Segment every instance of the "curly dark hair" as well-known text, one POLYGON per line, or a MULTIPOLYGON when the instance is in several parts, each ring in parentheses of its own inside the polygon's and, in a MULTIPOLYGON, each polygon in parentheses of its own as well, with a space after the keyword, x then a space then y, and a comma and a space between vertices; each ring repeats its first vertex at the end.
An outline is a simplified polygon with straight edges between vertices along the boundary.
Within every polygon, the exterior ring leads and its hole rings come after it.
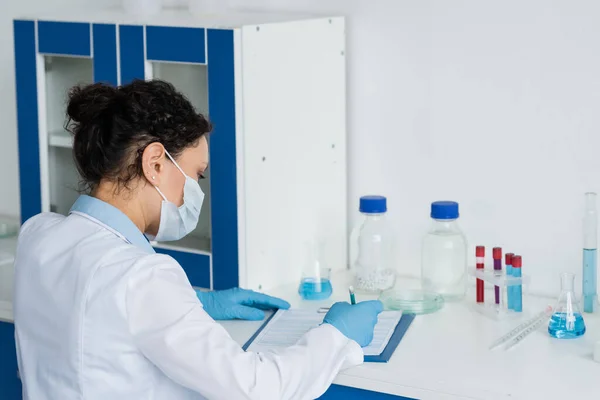
POLYGON ((101 180, 108 180, 117 183, 117 188, 130 188, 129 184, 137 177, 143 176, 142 155, 145 148, 151 143, 158 142, 176 159, 185 148, 197 145, 198 140, 212 129, 211 123, 201 114, 196 111, 190 101, 169 83, 159 80, 136 80, 118 88, 102 83, 74 87, 70 91, 68 100, 66 129, 74 135, 73 156, 82 181, 82 189, 92 191, 98 186, 101 180))

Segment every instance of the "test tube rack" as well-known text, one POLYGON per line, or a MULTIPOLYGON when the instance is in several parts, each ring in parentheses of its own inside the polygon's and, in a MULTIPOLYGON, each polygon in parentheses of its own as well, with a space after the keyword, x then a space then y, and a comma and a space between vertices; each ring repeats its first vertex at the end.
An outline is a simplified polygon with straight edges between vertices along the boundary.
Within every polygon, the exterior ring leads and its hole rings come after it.
POLYGON ((526 313, 522 312, 516 312, 508 308, 507 299, 507 288, 511 286, 521 285, 523 287, 527 286, 530 282, 530 278, 527 274, 520 277, 507 276, 504 270, 500 271, 478 269, 471 266, 468 270, 468 274, 472 277, 483 280, 486 285, 486 301, 483 303, 479 303, 469 300, 473 309, 483 315, 496 320, 502 320, 522 317, 526 313), (495 304, 493 290, 496 285, 500 288, 500 300, 499 304, 495 304))

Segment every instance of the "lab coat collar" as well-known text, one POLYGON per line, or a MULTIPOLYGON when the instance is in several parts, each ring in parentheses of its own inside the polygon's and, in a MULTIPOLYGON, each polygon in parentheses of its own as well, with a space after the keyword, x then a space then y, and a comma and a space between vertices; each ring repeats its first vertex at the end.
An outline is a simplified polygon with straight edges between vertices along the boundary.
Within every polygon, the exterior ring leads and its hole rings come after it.
POLYGON ((76 212, 86 214, 112 229, 122 235, 128 241, 132 244, 141 248, 149 253, 156 253, 146 237, 138 228, 125 214, 115 207, 97 198, 86 195, 82 195, 76 200, 69 213, 76 212))

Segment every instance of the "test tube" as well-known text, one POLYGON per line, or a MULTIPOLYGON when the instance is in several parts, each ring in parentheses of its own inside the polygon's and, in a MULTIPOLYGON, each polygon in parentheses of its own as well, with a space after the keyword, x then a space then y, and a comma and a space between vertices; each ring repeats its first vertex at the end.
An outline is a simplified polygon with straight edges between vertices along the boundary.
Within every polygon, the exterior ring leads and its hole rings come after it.
POLYGON ((597 293, 597 222, 596 199, 596 193, 585 193, 585 210, 583 220, 583 285, 583 311, 587 313, 592 313, 595 309, 597 293))
MULTIPOLYGON (((513 276, 513 272, 512 261, 514 254, 512 253, 506 253, 505 258, 506 276, 508 277, 513 276)), ((514 299, 515 291, 514 293, 515 285, 511 286, 507 286, 507 304, 509 310, 514 309, 514 299)))
MULTIPOLYGON (((502 248, 498 247, 493 248, 494 271, 496 274, 500 274, 502 270, 502 248)), ((495 286, 495 304, 499 305, 500 303, 500 288, 499 286, 495 286)))
MULTIPOLYGON (((513 308, 515 312, 522 312, 522 285, 520 284, 514 286, 513 297, 513 308)), ((518 255, 514 255, 512 258, 512 276, 520 278, 522 275, 521 271, 522 265, 522 257, 518 255)))
MULTIPOLYGON (((485 246, 476 246, 476 266, 477 270, 484 270, 485 250, 485 246)), ((484 281, 481 279, 476 279, 476 303, 484 303, 484 281)))

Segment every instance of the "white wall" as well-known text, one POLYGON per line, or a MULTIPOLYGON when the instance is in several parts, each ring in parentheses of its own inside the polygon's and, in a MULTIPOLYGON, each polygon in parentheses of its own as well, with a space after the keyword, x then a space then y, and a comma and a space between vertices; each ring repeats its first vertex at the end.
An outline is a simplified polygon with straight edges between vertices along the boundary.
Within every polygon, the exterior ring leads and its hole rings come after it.
MULTIPOLYGON (((580 219, 584 191, 600 189, 600 158, 600 113, 595 110, 600 106, 600 4, 593 0, 550 1, 546 0, 515 0, 496 2, 469 0, 378 0, 324 0, 297 1, 253 0, 244 5, 267 5, 271 8, 335 13, 348 15, 349 152, 350 204, 355 209, 361 193, 380 193, 389 196, 390 217, 396 228, 398 269, 405 274, 419 275, 420 240, 429 223, 429 202, 438 199, 455 199, 461 203, 462 225, 472 244, 499 245, 524 255, 524 271, 533 274, 532 290, 550 292, 558 290, 558 271, 569 270, 579 273, 581 248, 580 219)), ((5 124, 3 145, 0 150, 0 213, 18 214, 17 173, 16 152, 12 41, 0 41, 0 57, 7 61, 0 66, 0 81, 4 89, 0 94, 0 118, 5 124)), ((0 6, 0 26, 5 37, 12 37, 10 19, 17 13, 51 1, 47 0, 4 1, 0 6)), ((51 0, 57 6, 76 2, 67 0, 51 0)))

